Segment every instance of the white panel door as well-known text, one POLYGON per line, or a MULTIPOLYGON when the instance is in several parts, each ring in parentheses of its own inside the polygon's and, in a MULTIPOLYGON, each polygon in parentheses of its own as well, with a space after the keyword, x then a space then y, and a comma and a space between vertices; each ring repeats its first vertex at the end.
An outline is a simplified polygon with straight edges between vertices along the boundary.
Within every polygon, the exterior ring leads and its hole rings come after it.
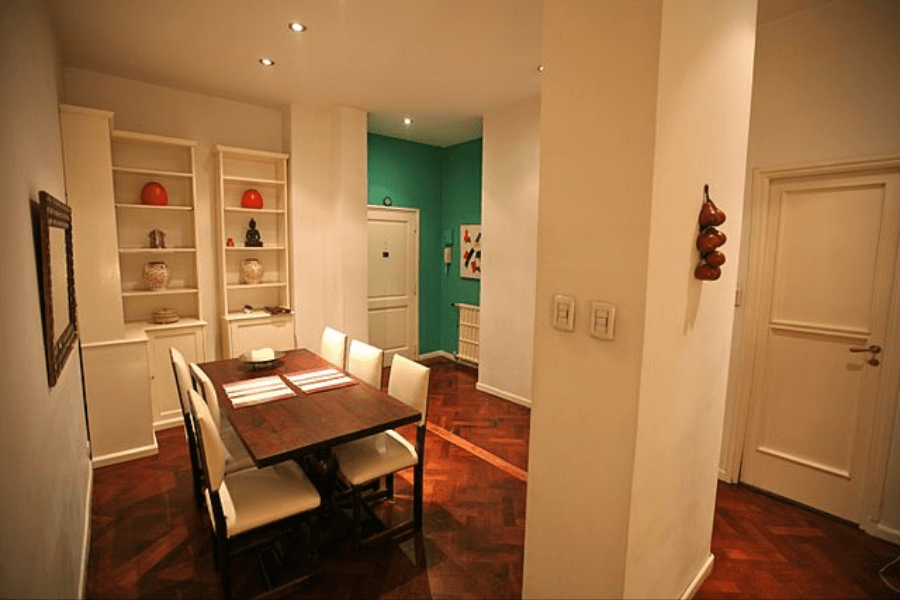
POLYGON ((418 228, 419 214, 417 210, 368 207, 368 303, 369 343, 385 350, 385 365, 389 367, 396 353, 414 359, 418 357, 418 228))
POLYGON ((900 188, 897 174, 809 177, 774 181, 770 187, 762 264, 752 266, 762 270, 762 311, 752 385, 750 424, 740 480, 857 523, 861 521, 865 485, 883 365, 890 341, 886 336, 891 315, 891 293, 896 266, 900 220, 900 188))

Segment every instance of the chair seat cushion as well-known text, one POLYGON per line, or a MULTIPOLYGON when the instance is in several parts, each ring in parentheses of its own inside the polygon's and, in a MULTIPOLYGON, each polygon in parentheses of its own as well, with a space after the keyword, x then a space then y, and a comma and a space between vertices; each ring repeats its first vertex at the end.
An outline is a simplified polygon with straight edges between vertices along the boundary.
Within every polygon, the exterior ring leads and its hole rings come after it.
POLYGON ((227 419, 222 419, 222 427, 220 431, 221 438, 227 452, 226 456, 225 473, 233 473, 245 469, 254 467, 255 465, 251 455, 230 423, 227 419))
POLYGON ((249 469, 227 475, 220 489, 220 496, 228 530, 228 537, 232 537, 241 533, 318 507, 322 501, 316 489, 296 463, 288 461, 261 469, 249 469))
POLYGON ((345 481, 355 486, 415 465, 419 461, 415 446, 394 430, 384 432, 334 447, 334 453, 339 463, 339 474, 345 481))

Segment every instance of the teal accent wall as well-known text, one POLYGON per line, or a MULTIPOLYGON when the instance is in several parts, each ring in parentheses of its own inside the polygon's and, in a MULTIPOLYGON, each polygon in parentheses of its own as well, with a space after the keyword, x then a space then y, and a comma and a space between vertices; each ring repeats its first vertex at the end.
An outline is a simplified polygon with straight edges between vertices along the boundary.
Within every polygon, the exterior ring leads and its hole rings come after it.
POLYGON ((420 209, 419 306, 419 354, 442 350, 452 353, 457 351, 458 326, 456 309, 450 305, 455 302, 479 303, 480 281, 459 278, 459 224, 481 223, 481 160, 482 144, 480 139, 444 148, 392 138, 370 133, 368 137, 368 204, 381 206, 384 197, 388 195, 396 206, 420 209), (443 246, 451 240, 453 244, 453 263, 448 269, 443 262, 443 246))
POLYGON ((482 176, 482 140, 478 139, 449 147, 443 169, 442 196, 442 223, 443 239, 453 241, 452 263, 449 269, 445 268, 442 284, 440 312, 441 324, 441 349, 455 353, 458 348, 458 310, 450 305, 455 302, 480 305, 480 280, 460 277, 460 224, 481 224, 482 176))
POLYGON ((382 206, 383 197, 390 196, 394 206, 420 209, 419 260, 419 353, 433 352, 441 348, 441 319, 439 308, 441 299, 442 271, 438 269, 433 257, 441 255, 441 218, 442 170, 447 151, 443 148, 372 134, 368 134, 368 204, 382 206))

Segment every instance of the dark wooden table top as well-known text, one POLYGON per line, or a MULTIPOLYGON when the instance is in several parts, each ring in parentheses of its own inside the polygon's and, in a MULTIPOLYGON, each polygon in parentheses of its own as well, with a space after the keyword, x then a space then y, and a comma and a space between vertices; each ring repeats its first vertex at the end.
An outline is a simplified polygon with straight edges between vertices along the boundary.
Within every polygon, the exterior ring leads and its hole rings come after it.
POLYGON ((316 368, 335 367, 307 349, 290 350, 274 367, 267 369, 252 368, 238 359, 231 359, 201 363, 200 367, 214 383, 222 410, 248 449, 258 467, 262 467, 348 441, 418 421, 422 417, 420 412, 361 381, 354 385, 307 394, 283 377, 281 378, 297 396, 234 408, 224 391, 222 384, 275 375, 283 375, 316 368))

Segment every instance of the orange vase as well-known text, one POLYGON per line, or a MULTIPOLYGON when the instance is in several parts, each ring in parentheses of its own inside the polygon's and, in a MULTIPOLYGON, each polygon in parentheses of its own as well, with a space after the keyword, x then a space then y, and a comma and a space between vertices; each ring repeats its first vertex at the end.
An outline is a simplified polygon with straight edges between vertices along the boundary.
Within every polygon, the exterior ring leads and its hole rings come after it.
POLYGON ((165 187, 157 182, 148 182, 142 187, 140 195, 141 204, 142 203, 146 205, 163 206, 168 205, 168 196, 165 187))

